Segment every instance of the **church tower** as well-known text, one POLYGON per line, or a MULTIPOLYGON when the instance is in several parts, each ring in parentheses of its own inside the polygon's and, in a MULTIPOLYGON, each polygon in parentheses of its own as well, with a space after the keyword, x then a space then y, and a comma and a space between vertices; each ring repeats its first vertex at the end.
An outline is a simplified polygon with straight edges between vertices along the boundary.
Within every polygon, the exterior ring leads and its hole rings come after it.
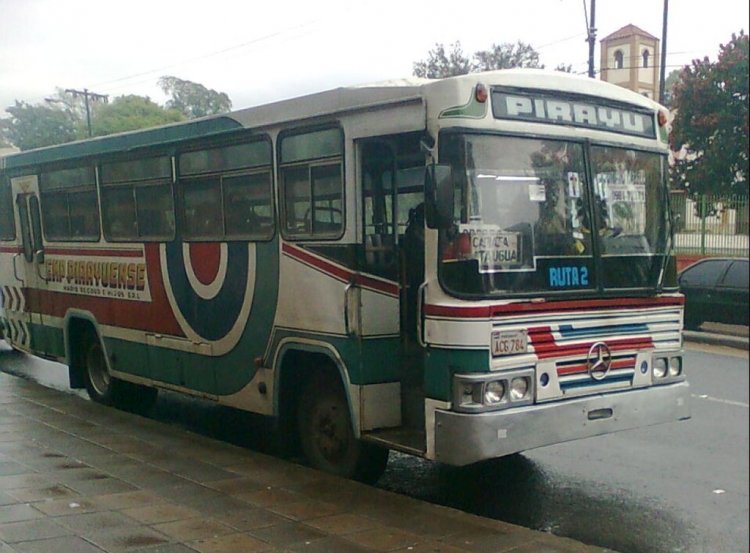
POLYGON ((658 101, 659 95, 659 86, 660 40, 634 25, 629 24, 604 38, 600 41, 601 59, 601 79, 634 91, 658 101))

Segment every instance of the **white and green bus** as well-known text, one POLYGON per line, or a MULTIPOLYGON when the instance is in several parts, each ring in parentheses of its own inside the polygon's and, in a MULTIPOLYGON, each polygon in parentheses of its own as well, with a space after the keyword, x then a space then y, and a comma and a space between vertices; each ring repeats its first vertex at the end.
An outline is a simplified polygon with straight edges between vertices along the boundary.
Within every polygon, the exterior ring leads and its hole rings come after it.
POLYGON ((667 122, 665 110, 648 98, 606 83, 556 72, 507 70, 436 80, 410 80, 339 89, 178 124, 13 154, 0 160, 0 324, 11 347, 67 364, 71 383, 101 403, 144 408, 165 388, 276 418, 282 437, 299 445, 313 467, 370 481, 384 470, 390 448, 452 465, 464 465, 555 443, 690 417, 682 358, 683 299, 676 286, 667 185, 667 122))

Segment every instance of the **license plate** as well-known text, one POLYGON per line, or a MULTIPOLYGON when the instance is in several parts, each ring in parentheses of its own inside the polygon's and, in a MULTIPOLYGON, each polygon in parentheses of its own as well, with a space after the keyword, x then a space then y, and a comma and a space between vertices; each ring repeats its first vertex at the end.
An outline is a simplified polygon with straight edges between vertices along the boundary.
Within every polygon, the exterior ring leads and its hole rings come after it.
POLYGON ((528 338, 526 330, 493 332, 491 336, 491 351, 493 357, 506 356, 521 353, 526 353, 528 348, 528 338))

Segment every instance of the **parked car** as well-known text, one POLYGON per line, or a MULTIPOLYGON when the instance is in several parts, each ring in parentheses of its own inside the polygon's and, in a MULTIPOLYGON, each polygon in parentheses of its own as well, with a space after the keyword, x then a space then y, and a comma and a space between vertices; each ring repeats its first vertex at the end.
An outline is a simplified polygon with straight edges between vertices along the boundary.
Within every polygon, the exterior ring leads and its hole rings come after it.
POLYGON ((748 325, 749 320, 748 284, 750 280, 748 259, 732 258, 711 258, 701 260, 685 268, 678 277, 681 292, 685 295, 685 329, 696 329, 705 321, 748 325))

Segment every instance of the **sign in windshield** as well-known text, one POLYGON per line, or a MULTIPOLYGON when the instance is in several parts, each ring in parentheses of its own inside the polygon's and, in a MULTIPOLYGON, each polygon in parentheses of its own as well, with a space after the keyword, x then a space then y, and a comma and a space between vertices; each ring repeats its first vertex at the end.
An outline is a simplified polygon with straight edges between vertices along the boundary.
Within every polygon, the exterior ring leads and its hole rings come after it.
POLYGON ((538 92, 512 91, 492 89, 492 104, 493 114, 496 119, 510 119, 584 127, 650 138, 656 138, 656 129, 654 121, 654 113, 648 110, 628 107, 618 104, 607 104, 598 99, 578 98, 562 98, 538 92))

